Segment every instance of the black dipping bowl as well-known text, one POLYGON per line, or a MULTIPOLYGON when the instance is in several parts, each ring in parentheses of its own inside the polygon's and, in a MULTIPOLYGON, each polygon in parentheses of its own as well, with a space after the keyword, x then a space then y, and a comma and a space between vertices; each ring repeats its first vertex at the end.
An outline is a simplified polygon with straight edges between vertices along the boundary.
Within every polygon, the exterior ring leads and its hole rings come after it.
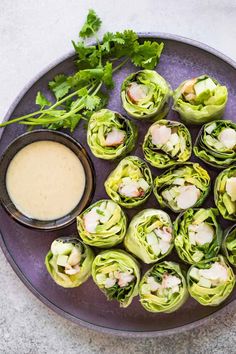
POLYGON ((37 130, 20 135, 7 148, 3 154, 0 163, 0 201, 6 210, 14 219, 28 227, 44 230, 55 230, 66 226, 72 223, 74 220, 90 202, 92 200, 95 188, 95 174, 92 162, 83 146, 70 136, 66 134, 59 132, 47 130, 37 130), (72 150, 82 163, 85 172, 86 180, 86 186, 82 197, 77 206, 68 214, 55 220, 43 221, 29 218, 20 212, 13 203, 8 194, 6 186, 6 174, 9 164, 16 153, 28 144, 38 141, 54 141, 62 144, 72 150))

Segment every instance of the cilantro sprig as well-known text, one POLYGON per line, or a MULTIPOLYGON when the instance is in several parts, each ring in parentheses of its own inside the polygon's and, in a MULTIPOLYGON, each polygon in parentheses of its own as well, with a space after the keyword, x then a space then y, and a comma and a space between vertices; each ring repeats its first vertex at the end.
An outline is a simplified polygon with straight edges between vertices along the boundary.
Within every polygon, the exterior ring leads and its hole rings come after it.
POLYGON ((0 128, 13 123, 26 124, 31 129, 38 127, 53 129, 68 128, 72 133, 82 119, 89 119, 92 113, 104 107, 107 103, 109 90, 114 87, 113 76, 114 72, 118 70, 130 60, 136 66, 146 69, 152 69, 157 65, 164 46, 164 44, 150 41, 146 41, 139 43, 137 34, 131 30, 113 33, 109 32, 105 33, 100 43, 97 33, 99 31, 102 21, 96 14, 94 10, 89 10, 86 20, 79 33, 80 40, 77 43, 72 41, 76 54, 76 64, 77 70, 74 75, 69 76, 64 74, 57 75, 48 84, 48 88, 55 98, 55 100, 50 100, 40 92, 37 93, 35 102, 39 107, 37 111, 13 119, 0 124, 0 128), (86 39, 94 37, 96 44, 88 44, 86 39), (113 65, 118 61, 117 66, 113 65))

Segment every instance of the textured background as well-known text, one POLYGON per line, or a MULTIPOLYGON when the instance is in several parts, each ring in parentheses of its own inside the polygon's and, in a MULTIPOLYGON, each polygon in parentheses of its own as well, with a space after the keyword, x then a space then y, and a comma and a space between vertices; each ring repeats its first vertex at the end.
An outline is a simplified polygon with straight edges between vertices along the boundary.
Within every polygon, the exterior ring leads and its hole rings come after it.
MULTIPOLYGON (((201 41, 217 49, 236 60, 236 48, 235 44, 236 32, 236 0, 144 0, 97 0, 91 1, 83 0, 0 0, 0 76, 1 80, 0 93, 0 121, 17 94, 32 77, 51 62, 67 52, 71 49, 70 39, 76 39, 78 31, 86 15, 88 8, 94 8, 103 20, 102 32, 121 30, 127 28, 131 28, 137 31, 154 31, 174 33, 201 41)), ((27 290, 13 272, 0 250, 0 353, 17 353, 21 354, 30 353, 50 354, 55 352, 59 354, 89 353, 174 353, 178 354, 185 353, 195 354, 202 353, 235 353, 236 337, 236 305, 232 306, 222 314, 201 327, 185 333, 173 336, 154 339, 126 339, 104 335, 81 328, 65 320, 46 308, 27 290)))

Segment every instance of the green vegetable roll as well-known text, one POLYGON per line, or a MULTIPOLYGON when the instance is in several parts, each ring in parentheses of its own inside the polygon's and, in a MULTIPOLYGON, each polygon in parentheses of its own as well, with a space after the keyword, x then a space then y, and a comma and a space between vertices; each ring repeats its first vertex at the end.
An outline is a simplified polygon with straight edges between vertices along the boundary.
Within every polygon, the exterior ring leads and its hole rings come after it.
POLYGON ((150 164, 158 168, 164 168, 178 163, 182 163, 188 160, 191 156, 192 145, 191 140, 191 136, 187 128, 183 124, 176 121, 161 120, 151 125, 145 137, 143 145, 143 150, 145 158, 150 164))
POLYGON ((60 237, 53 241, 50 251, 46 254, 45 263, 46 267, 49 273, 55 282, 59 285, 65 288, 70 288, 77 287, 84 283, 91 274, 92 264, 94 257, 93 252, 90 247, 86 245, 77 238, 75 237, 60 237))
POLYGON ((190 208, 179 215, 176 219, 174 223, 175 247, 180 258, 185 262, 192 264, 215 257, 218 253, 220 249, 222 238, 222 231, 217 219, 219 214, 218 210, 213 208, 205 209, 194 209, 190 208))
POLYGON ((128 251, 132 253, 139 258, 145 263, 153 263, 161 259, 171 252, 173 245, 173 236, 172 223, 170 218, 168 214, 161 210, 153 209, 147 209, 142 211, 135 215, 131 221, 126 234, 124 241, 125 246, 128 251))
POLYGON ((177 263, 164 261, 164 262, 156 264, 153 267, 147 271, 141 280, 139 288, 140 301, 143 307, 148 311, 156 313, 161 312, 170 313, 176 311, 180 307, 181 307, 188 297, 187 285, 184 277, 181 271, 180 267, 177 263))
POLYGON ((203 127, 202 127, 198 136, 195 143, 194 149, 194 154, 206 163, 215 167, 220 168, 225 168, 232 164, 236 162, 236 124, 228 120, 219 120, 205 124, 203 127))
POLYGON ((142 70, 135 73, 130 74, 124 81, 121 88, 121 97, 123 106, 127 113, 132 117, 138 119, 147 119, 152 118, 156 120, 164 118, 167 114, 169 110, 169 103, 172 93, 171 88, 168 82, 154 70, 142 70))
POLYGON ((101 200, 88 207, 83 213, 77 217, 77 224, 78 232, 80 236, 85 243, 95 247, 108 248, 112 247, 122 242, 125 235, 126 231, 127 222, 126 217, 120 206, 116 203, 110 200, 101 200))
POLYGON ((107 160, 110 160, 118 158, 127 154, 134 148, 137 138, 137 129, 134 123, 124 117, 120 114, 116 112, 107 109, 103 109, 94 113, 89 121, 87 133, 87 141, 90 148, 92 152, 96 157, 107 160))
POLYGON ((207 171, 201 167, 198 163, 193 163, 189 162, 181 165, 174 166, 169 169, 154 180, 154 195, 156 196, 157 200, 161 207, 167 207, 176 212, 180 212, 187 209, 191 207, 196 207, 201 205, 205 199, 209 192, 210 188, 210 178, 207 171))
POLYGON ((207 75, 202 75, 202 76, 184 81, 179 86, 174 92, 173 99, 174 97, 174 102, 173 109, 179 113, 181 118, 185 124, 203 124, 217 119, 221 119, 223 116, 227 101, 228 95, 227 87, 222 85, 216 80, 207 75))
POLYGON ((225 230, 224 235, 222 246, 223 251, 228 260, 232 265, 236 266, 236 225, 234 225, 225 230))
POLYGON ((214 192, 214 197, 215 203, 221 214, 225 219, 236 220, 236 166, 232 166, 222 171, 217 177, 215 181, 214 192))
POLYGON ((224 257, 220 255, 208 261, 201 262, 197 264, 191 266, 188 272, 187 277, 188 289, 191 296, 201 304, 205 306, 216 306, 220 304, 229 296, 233 289, 235 284, 235 276, 231 268, 224 257))
POLYGON ((135 296, 138 295, 138 287, 140 279, 140 270, 138 262, 129 254, 122 250, 115 249, 113 250, 108 250, 104 251, 96 256, 92 268, 92 273, 93 279, 96 284, 107 297, 109 301, 110 300, 114 299, 118 301, 121 307, 125 307, 129 306, 135 296))
POLYGON ((120 161, 118 165, 110 174, 105 182, 105 187, 106 191, 110 198, 122 206, 128 208, 132 208, 137 206, 145 202, 151 193, 152 189, 152 177, 151 172, 147 164, 141 159, 135 156, 129 156, 120 161))

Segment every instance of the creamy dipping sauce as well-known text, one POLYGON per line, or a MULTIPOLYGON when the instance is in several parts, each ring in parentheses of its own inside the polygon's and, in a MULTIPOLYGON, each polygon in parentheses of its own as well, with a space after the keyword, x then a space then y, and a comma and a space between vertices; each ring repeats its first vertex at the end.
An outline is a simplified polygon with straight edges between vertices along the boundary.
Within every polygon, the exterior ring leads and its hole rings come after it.
POLYGON ((83 166, 79 159, 72 150, 61 144, 53 141, 39 141, 30 144, 23 148, 14 156, 9 165, 6 175, 6 185, 9 196, 16 207, 19 211, 28 217, 43 221, 54 220, 66 215, 74 209, 81 199, 85 188, 85 174, 83 166))

